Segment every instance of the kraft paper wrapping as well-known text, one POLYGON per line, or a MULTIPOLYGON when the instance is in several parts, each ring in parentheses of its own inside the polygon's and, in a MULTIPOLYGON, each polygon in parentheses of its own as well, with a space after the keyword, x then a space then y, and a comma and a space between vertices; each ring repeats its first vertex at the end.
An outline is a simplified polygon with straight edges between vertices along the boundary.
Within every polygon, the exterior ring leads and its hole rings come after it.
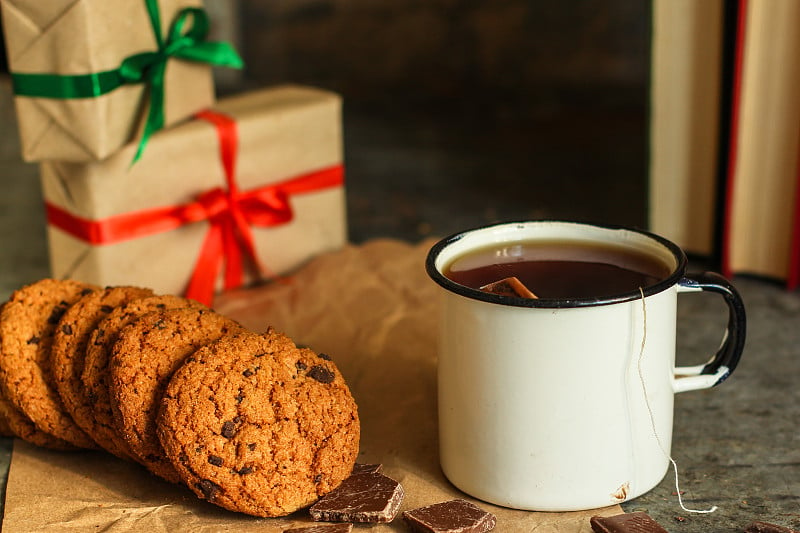
MULTIPOLYGON (((217 133, 211 124, 202 120, 192 120, 153 134, 142 158, 134 165, 130 165, 136 146, 130 145, 115 155, 101 162, 85 163, 43 162, 40 166, 45 201, 84 219, 99 220, 144 209, 185 204, 213 188, 226 186, 217 133)), ((341 101, 338 95, 318 89, 296 86, 282 86, 243 94, 220 101, 214 109, 235 118, 238 129, 238 154, 235 177, 239 190, 246 191, 342 163, 341 101)), ((206 220, 168 231, 113 244, 91 245, 51 225, 47 231, 52 277, 69 277, 104 286, 130 284, 150 287, 158 292, 180 294, 185 290, 209 226, 206 220)), ((256 251, 269 274, 281 274, 295 269, 316 254, 340 248, 347 242, 344 189, 340 186, 290 196, 294 217, 290 222, 270 227, 252 227, 256 251)))
MULTIPOLYGON (((260 332, 270 324, 297 340, 332 356, 342 371, 358 403, 362 427, 360 462, 383 464, 385 474, 401 482, 406 494, 400 511, 465 496, 447 482, 438 465, 435 380, 437 320, 439 311, 438 290, 424 273, 423 262, 431 241, 414 246, 390 240, 374 240, 360 247, 352 246, 318 257, 286 282, 227 293, 218 298, 215 309, 260 332)), ((183 531, 254 531, 276 533, 311 522, 305 510, 281 519, 258 519, 221 510, 197 499, 186 490, 157 480, 138 467, 96 452, 72 454, 40 450, 16 441, 7 489, 4 531, 148 531, 152 533, 183 531)), ((512 510, 471 500, 498 516, 497 532, 590 533, 589 518, 594 515, 611 515, 623 512, 619 506, 574 513, 541 513, 512 510)), ((391 524, 376 525, 368 529, 377 533, 408 531, 399 514, 391 524)))
MULTIPOLYGON (((140 0, 0 0, 8 61, 11 72, 73 75, 95 73, 117 68, 125 58, 137 53, 155 50, 157 46, 144 3, 140 0)), ((68 161, 99 160, 111 155, 124 145, 137 139, 147 111, 147 87, 142 83, 123 86, 107 94, 93 98, 68 99, 16 97, 15 102, 24 161, 36 161, 54 159, 68 161)), ((173 124, 213 104, 214 96, 211 68, 206 64, 170 59, 167 65, 165 84, 165 124, 173 124)), ((201 0, 159 0, 163 36, 177 13, 183 7, 202 6, 201 0)))

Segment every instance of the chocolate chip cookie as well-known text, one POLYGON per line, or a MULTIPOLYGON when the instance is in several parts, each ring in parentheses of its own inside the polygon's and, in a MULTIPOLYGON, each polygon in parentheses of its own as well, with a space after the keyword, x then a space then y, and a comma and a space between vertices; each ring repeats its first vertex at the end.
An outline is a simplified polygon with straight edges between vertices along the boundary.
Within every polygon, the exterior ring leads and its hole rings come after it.
POLYGON ((111 313, 113 309, 134 299, 147 297, 153 294, 152 290, 135 287, 109 287, 102 290, 93 291, 82 297, 67 310, 61 318, 54 334, 50 359, 50 364, 56 387, 65 408, 79 426, 91 437, 92 429, 91 418, 92 408, 85 393, 81 378, 84 367, 86 351, 90 336, 100 321, 111 313))
POLYGON ((0 313, 0 384, 6 399, 41 431, 79 447, 94 448, 94 443, 80 428, 65 409, 56 388, 50 365, 50 351, 56 329, 61 318, 68 308, 83 296, 98 288, 72 280, 43 279, 14 291, 0 313))
POLYGON ((12 434, 10 436, 17 437, 30 443, 41 447, 58 450, 75 450, 79 448, 66 441, 44 432, 37 428, 33 422, 13 405, 4 396, 0 395, 0 414, 5 419, 12 434))
POLYGON ((286 515, 310 504, 339 485, 351 473, 358 450, 360 426, 355 402, 334 362, 307 349, 299 348, 286 336, 270 330, 263 335, 240 333, 225 336, 190 355, 169 381, 159 412, 157 431, 163 448, 187 486, 201 498, 227 509, 265 517, 286 515))
POLYGON ((82 419, 81 423, 86 425, 87 431, 101 447, 120 458, 131 459, 135 457, 127 443, 118 432, 114 420, 107 380, 109 362, 113 346, 121 329, 149 313, 173 308, 192 307, 205 307, 196 301, 172 295, 160 295, 136 299, 113 309, 97 326, 91 334, 87 345, 81 381, 91 410, 86 420, 82 419))
POLYGON ((199 348, 231 332, 244 330, 238 323, 208 309, 196 307, 161 311, 148 314, 124 328, 119 334, 113 349, 109 367, 109 392, 117 429, 128 444, 136 459, 153 473, 171 482, 180 483, 180 478, 163 452, 156 433, 156 418, 159 404, 168 380, 187 356, 199 348))
MULTIPOLYGON (((11 404, 5 397, 0 386, 0 417, 2 420, 2 428, 3 436, 12 437, 17 437, 38 446, 55 449, 76 449, 73 445, 37 429, 33 422, 11 404)), ((2 313, 3 303, 0 307, 0 314, 2 313)))

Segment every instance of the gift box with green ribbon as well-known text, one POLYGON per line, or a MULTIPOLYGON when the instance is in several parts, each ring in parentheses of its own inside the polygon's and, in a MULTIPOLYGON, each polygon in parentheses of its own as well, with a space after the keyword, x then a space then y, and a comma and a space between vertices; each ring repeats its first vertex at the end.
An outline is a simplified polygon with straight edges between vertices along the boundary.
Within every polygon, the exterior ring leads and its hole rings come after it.
POLYGON ((70 161, 101 160, 113 154, 123 146, 135 142, 138 148, 131 160, 139 158, 151 134, 166 125, 174 124, 213 104, 214 96, 211 65, 241 67, 241 59, 228 44, 207 42, 209 22, 200 0, 10 0, 0 0, 9 66, 11 73, 24 160, 29 161, 55 160, 70 161))
POLYGON ((298 86, 280 86, 222 99, 213 109, 198 113, 193 120, 154 132, 143 155, 135 165, 129 165, 137 147, 131 144, 104 161, 87 163, 43 162, 40 166, 48 224, 50 259, 53 277, 69 277, 102 285, 140 285, 163 293, 184 294, 210 305, 217 290, 230 289, 259 280, 279 279, 319 253, 342 247, 347 242, 340 98, 328 91, 298 86))

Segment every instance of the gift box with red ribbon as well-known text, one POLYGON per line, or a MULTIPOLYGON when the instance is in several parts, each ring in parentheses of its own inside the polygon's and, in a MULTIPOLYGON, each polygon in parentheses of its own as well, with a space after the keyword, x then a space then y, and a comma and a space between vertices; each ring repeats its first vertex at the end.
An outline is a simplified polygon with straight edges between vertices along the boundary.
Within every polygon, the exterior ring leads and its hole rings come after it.
POLYGON ((113 154, 124 145, 137 140, 141 147, 131 158, 141 153, 150 134, 164 126, 176 123, 213 104, 214 94, 211 65, 241 68, 241 59, 229 44, 207 41, 210 22, 199 0, 0 0, 5 41, 19 127, 23 158, 27 161, 57 160, 80 161, 100 160, 113 154))
POLYGON ((209 304, 215 291, 287 274, 315 255, 341 247, 347 242, 340 98, 334 93, 301 86, 281 86, 235 96, 219 102, 214 108, 197 114, 193 120, 155 133, 137 164, 130 164, 137 147, 130 144, 104 161, 85 163, 46 161, 40 165, 47 218, 51 268, 53 277, 68 277, 102 285, 140 285, 165 293, 184 294, 209 304))

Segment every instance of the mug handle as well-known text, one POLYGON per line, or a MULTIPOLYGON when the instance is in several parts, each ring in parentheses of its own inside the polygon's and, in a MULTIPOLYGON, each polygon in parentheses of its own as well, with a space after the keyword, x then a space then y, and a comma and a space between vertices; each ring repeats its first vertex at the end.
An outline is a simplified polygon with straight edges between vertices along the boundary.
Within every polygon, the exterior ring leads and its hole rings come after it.
POLYGON ((705 364, 696 366, 675 368, 675 377, 673 381, 673 388, 675 392, 681 392, 708 388, 718 385, 728 378, 735 369, 741 357, 745 343, 746 329, 746 316, 743 302, 739 294, 730 282, 720 275, 712 272, 706 272, 695 274, 688 274, 679 281, 677 285, 678 293, 708 291, 722 294, 729 311, 729 318, 725 334, 720 347, 714 356, 705 364))

